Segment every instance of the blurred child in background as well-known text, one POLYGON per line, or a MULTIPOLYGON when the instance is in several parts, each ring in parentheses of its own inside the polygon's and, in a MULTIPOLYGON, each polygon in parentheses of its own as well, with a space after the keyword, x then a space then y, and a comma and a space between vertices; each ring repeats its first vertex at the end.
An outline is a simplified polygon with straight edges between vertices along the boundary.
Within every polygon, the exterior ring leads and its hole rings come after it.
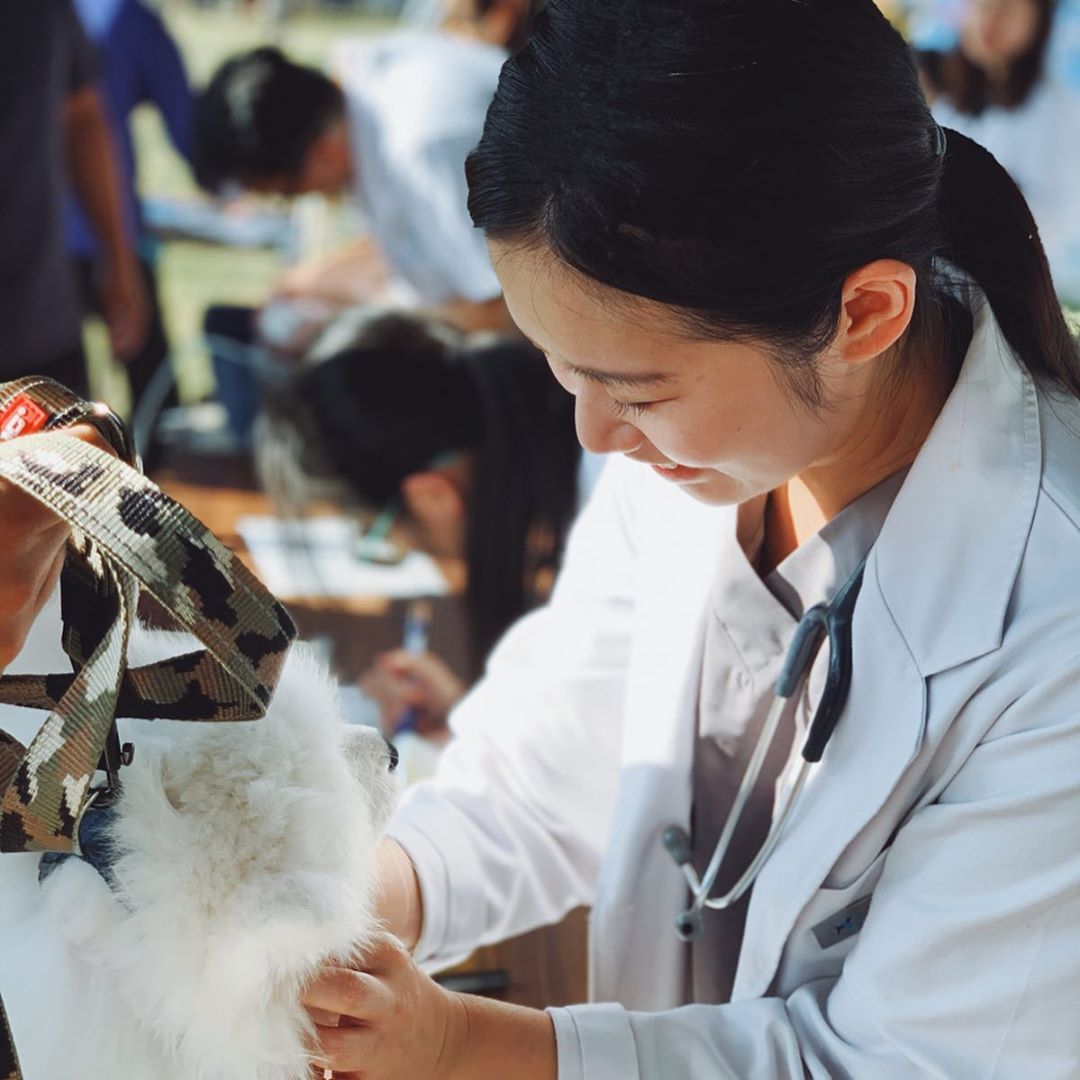
MULTIPOLYGON (((215 191, 232 182, 251 190, 286 195, 352 193, 368 233, 330 254, 300 263, 283 276, 263 309, 212 307, 205 318, 219 388, 234 434, 246 444, 259 392, 245 363, 266 353, 300 355, 336 312, 352 306, 387 302, 426 310, 466 331, 512 329, 483 238, 468 218, 464 162, 476 144, 508 50, 505 46, 456 34, 403 32, 339 45, 332 66, 336 79, 292 62, 276 49, 259 49, 229 60, 217 73, 198 101, 195 144, 196 173, 203 186, 215 191)), ((512 38, 518 34, 521 21, 494 24, 512 38)))
POLYGON ((374 245, 364 239, 312 264, 298 266, 281 281, 281 293, 344 305, 378 300, 389 275, 399 286, 398 299, 438 311, 464 329, 505 328, 507 319, 485 244, 467 216, 464 160, 479 139, 506 50, 451 35, 410 33, 341 44, 333 63, 336 81, 313 69, 294 64, 276 49, 260 48, 226 62, 199 99, 196 123, 196 170, 201 184, 214 191, 231 182, 251 190, 292 196, 310 193, 353 195, 374 245))
MULTIPOLYGON (((466 605, 475 676, 503 631, 545 596, 581 499, 581 450, 575 434, 573 399, 553 382, 542 354, 518 339, 463 335, 446 326, 408 314, 353 312, 331 327, 292 381, 268 400, 255 451, 263 484, 279 504, 295 511, 315 485, 324 494, 326 478, 333 478, 346 497, 376 511, 394 507, 411 544, 434 555, 464 559, 467 571, 466 605)), ((466 686, 438 658, 394 653, 379 660, 364 686, 379 701, 386 726, 392 728, 406 709, 418 710, 421 731, 436 729, 466 686)))

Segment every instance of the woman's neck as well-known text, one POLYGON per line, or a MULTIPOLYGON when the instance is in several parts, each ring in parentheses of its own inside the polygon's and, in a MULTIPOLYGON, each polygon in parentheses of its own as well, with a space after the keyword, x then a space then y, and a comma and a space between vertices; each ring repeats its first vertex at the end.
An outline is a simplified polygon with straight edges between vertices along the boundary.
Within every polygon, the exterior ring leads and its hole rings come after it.
POLYGON ((763 574, 768 573, 855 500, 895 473, 913 463, 933 427, 956 381, 959 365, 944 356, 940 362, 925 365, 922 373, 903 380, 899 385, 885 385, 867 400, 849 435, 835 453, 771 493, 765 509, 765 536, 760 565, 763 574))

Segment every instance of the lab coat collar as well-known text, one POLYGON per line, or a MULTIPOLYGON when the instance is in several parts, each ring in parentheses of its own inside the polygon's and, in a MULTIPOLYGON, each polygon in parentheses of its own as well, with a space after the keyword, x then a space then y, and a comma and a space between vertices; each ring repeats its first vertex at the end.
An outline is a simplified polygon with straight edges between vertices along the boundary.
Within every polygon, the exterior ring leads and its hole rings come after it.
POLYGON ((877 570, 883 597, 922 674, 925 678, 989 653, 1001 645, 1006 614, 1037 503, 1042 463, 1038 405, 1034 381, 1015 357, 983 295, 975 291, 972 302, 974 333, 959 379, 895 501, 876 545, 877 570))

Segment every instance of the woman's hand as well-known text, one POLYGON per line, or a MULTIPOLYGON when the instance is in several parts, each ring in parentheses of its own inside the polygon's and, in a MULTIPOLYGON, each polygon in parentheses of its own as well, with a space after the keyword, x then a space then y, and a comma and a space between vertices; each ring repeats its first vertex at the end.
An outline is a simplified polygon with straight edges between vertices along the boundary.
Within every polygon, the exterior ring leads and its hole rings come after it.
POLYGON ((312 1014, 322 1051, 315 1055, 316 1070, 332 1070, 335 1080, 519 1080, 556 1080, 557 1054, 553 1025, 545 1013, 445 991, 417 969, 405 947, 391 935, 382 935, 367 954, 364 971, 328 966, 308 988, 303 1001, 312 1014))
POLYGON ((389 738, 394 735, 405 718, 411 714, 415 716, 417 733, 428 737, 446 731, 446 716, 466 692, 466 685, 443 660, 431 653, 415 654, 402 650, 381 654, 360 682, 361 689, 378 703, 383 731, 389 738))
MULTIPOLYGON (((0 673, 4 670, 19 653, 37 616, 54 589, 63 565, 68 529, 67 525, 34 499, 9 483, 0 480, 0 628, 0 673)), ((80 425, 70 429, 68 433, 108 450, 108 444, 92 426, 80 425)), ((33 434, 22 438, 33 439, 33 434)))
POLYGON ((442 989, 416 967, 404 945, 390 934, 381 934, 365 957, 363 971, 327 966, 304 994, 304 1004, 312 1014, 320 1045, 315 1061, 317 1068, 332 1070, 335 1078, 361 1076, 366 1080, 449 1080, 459 1062, 465 1034, 465 1012, 461 998, 442 989), (324 1022, 334 1017, 341 1017, 336 1026, 324 1022))

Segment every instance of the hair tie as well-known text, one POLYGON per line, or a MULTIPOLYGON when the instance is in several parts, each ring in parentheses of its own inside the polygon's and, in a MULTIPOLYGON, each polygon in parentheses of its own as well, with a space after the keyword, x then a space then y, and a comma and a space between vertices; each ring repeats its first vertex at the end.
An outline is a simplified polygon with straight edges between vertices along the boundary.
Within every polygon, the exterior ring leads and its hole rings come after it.
POLYGON ((935 121, 933 131, 934 150, 936 156, 940 158, 944 158, 948 148, 948 143, 946 130, 935 121))

